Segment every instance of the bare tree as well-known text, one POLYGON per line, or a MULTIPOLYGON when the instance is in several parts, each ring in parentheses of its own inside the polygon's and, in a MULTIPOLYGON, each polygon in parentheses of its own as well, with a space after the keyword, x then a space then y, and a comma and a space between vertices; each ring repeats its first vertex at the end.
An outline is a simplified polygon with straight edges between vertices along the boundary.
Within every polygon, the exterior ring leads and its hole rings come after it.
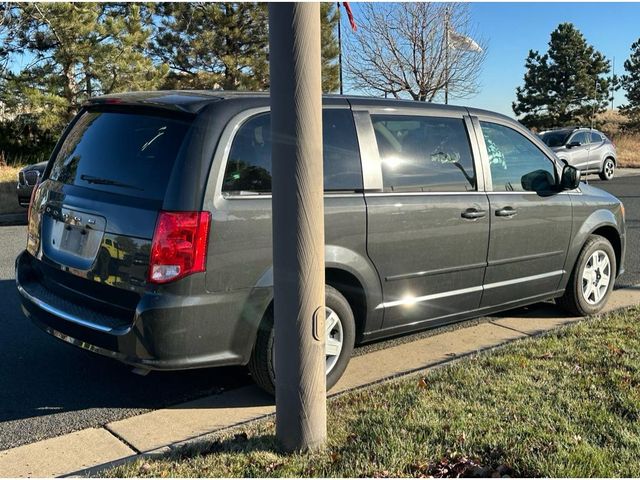
POLYGON ((410 96, 413 100, 432 101, 447 90, 451 97, 464 98, 477 94, 479 73, 486 54, 486 47, 482 41, 475 42, 470 39, 478 37, 473 29, 468 6, 461 3, 388 3, 362 4, 357 19, 358 31, 349 37, 345 50, 346 67, 351 86, 375 94, 391 95, 397 98, 410 96))

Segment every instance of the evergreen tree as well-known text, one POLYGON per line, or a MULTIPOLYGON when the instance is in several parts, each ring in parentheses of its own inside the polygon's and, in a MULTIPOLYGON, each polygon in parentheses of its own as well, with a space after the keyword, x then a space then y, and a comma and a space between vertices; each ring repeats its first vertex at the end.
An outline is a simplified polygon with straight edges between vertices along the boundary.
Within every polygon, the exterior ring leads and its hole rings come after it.
POLYGON ((173 88, 222 88, 226 90, 258 90, 266 88, 268 84, 268 66, 267 59, 268 37, 268 21, 266 4, 244 3, 186 3, 160 3, 158 13, 161 17, 153 47, 155 57, 170 67, 171 72, 164 87, 173 88))
MULTIPOLYGON (((268 42, 268 26, 267 5, 263 3, 185 3, 160 3, 157 13, 160 19, 152 50, 155 59, 169 66, 171 71, 163 88, 188 88, 236 90, 265 90, 269 87, 268 42)), ((334 91, 338 88, 338 47, 335 31, 338 19, 337 10, 334 3, 321 3, 323 90, 334 91)))
POLYGON ((127 3, 17 3, 8 5, 2 13, 5 27, 4 47, 0 51, 0 63, 21 58, 26 60, 24 68, 4 71, 6 87, 0 99, 25 121, 34 121, 41 130, 59 132, 75 114, 83 102, 91 96, 127 90, 145 90, 157 88, 167 72, 165 67, 156 67, 144 53, 152 32, 150 26, 152 12, 144 5, 127 3))
POLYGON ((324 2, 320 4, 321 6, 321 38, 322 84, 323 92, 336 92, 339 88, 339 66, 337 61, 339 54, 339 47, 336 30, 338 26, 339 16, 340 13, 337 8, 335 2, 324 2))
POLYGON ((526 126, 540 129, 588 122, 592 116, 606 109, 611 79, 605 76, 610 70, 609 63, 603 55, 587 43, 582 33, 570 23, 562 23, 552 32, 548 52, 543 55, 536 51, 531 50, 525 63, 526 71, 524 78, 524 86, 516 89, 517 100, 513 104, 513 110, 516 115, 523 115, 521 120, 526 126))
POLYGON ((629 58, 625 61, 624 66, 626 73, 621 80, 621 85, 626 91, 628 103, 620 108, 622 113, 629 117, 633 126, 640 127, 640 38, 630 46, 632 51, 629 58))

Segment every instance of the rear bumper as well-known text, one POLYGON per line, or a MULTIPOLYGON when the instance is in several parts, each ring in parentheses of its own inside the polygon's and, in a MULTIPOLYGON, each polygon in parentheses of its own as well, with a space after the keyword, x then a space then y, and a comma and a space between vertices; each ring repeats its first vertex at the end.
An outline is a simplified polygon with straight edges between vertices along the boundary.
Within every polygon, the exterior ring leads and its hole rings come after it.
POLYGON ((245 292, 182 296, 150 293, 143 295, 130 322, 123 324, 122 319, 111 319, 102 313, 88 309, 48 292, 30 275, 32 262, 38 261, 24 251, 16 260, 16 282, 25 315, 44 331, 65 342, 101 355, 113 358, 129 365, 151 370, 175 370, 247 364, 251 352, 261 315, 255 315, 261 297, 267 303, 269 292, 245 292))

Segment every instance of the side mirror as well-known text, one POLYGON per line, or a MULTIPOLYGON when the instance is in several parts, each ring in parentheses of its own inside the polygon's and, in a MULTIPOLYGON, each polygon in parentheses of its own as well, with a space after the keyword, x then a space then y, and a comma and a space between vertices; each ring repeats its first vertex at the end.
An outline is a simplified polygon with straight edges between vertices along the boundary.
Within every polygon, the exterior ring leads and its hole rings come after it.
POLYGON ((572 190, 578 187, 580 183, 581 174, 580 170, 570 165, 565 165, 563 169, 560 182, 560 186, 562 190, 572 190))
POLYGON ((566 148, 570 149, 576 147, 578 147, 582 145, 580 142, 574 141, 576 142, 571 142, 566 144, 566 148))
POLYGON ((525 191, 542 192, 549 192, 555 189, 555 177, 547 171, 540 169, 526 174, 521 177, 521 185, 525 191))

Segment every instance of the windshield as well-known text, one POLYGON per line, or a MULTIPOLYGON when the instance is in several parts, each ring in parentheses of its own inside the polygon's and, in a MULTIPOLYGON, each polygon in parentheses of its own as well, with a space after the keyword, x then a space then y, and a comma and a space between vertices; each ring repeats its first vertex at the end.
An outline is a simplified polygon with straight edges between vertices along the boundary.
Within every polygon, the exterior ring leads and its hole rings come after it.
POLYGON ((540 135, 540 137, 545 144, 550 147, 559 147, 565 145, 566 142, 571 132, 565 131, 552 131, 550 132, 546 132, 540 135))
POLYGON ((191 122, 177 118, 158 115, 108 111, 85 111, 77 120, 74 126, 65 139, 57 155, 50 174, 50 179, 67 184, 149 199, 160 200, 164 197, 173 166, 191 122))

